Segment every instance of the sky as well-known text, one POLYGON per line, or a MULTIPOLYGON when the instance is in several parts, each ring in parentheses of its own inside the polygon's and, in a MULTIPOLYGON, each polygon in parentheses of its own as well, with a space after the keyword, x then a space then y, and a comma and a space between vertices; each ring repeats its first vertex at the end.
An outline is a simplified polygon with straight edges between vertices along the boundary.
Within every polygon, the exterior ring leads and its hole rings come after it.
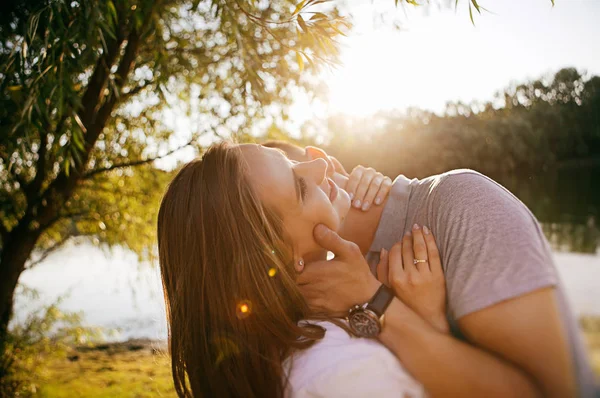
POLYGON ((351 0, 349 8, 353 16, 355 28, 342 43, 342 66, 322 74, 329 88, 329 99, 322 104, 311 104, 300 98, 292 112, 292 119, 298 122, 332 113, 345 113, 362 116, 384 109, 405 109, 411 105, 441 113, 447 101, 458 100, 465 102, 491 100, 495 92, 505 87, 512 81, 521 81, 549 74, 567 66, 572 66, 592 74, 600 74, 600 0, 556 0, 553 8, 550 0, 479 0, 479 4, 490 11, 475 15, 475 26, 469 21, 468 0, 459 0, 458 7, 440 8, 436 6, 395 8, 392 0, 351 0), (374 23, 374 14, 384 16, 384 23, 374 23), (393 29, 393 21, 401 26, 400 32, 393 29))
MULTIPOLYGON (((479 4, 489 11, 474 15, 475 25, 470 22, 467 0, 459 0, 457 9, 453 0, 432 0, 430 7, 394 6, 394 0, 344 0, 334 0, 333 4, 342 4, 343 11, 350 13, 354 28, 341 42, 341 66, 322 71, 321 78, 329 89, 324 101, 309 102, 306 96, 299 92, 284 127, 291 136, 297 135, 305 122, 315 119, 324 120, 329 115, 341 113, 361 117, 384 110, 414 107, 442 113, 447 102, 460 100, 464 102, 492 100, 495 92, 504 88, 512 81, 518 82, 550 75, 562 68, 572 66, 583 72, 600 75, 600 19, 600 0, 555 0, 555 6, 548 0, 477 0, 479 4), (441 2, 450 3, 449 7, 435 6, 441 2), (394 24, 400 25, 401 30, 394 29, 394 24)), ((177 147, 186 142, 200 121, 186 117, 184 112, 171 108, 164 112, 164 122, 175 131, 172 144, 177 147)), ((157 162, 158 167, 170 169, 179 161, 189 161, 197 155, 189 147, 157 162)), ((270 118, 256 124, 256 131, 262 132, 273 122, 270 118)), ((208 145, 214 141, 215 136, 205 135, 201 144, 208 145)))

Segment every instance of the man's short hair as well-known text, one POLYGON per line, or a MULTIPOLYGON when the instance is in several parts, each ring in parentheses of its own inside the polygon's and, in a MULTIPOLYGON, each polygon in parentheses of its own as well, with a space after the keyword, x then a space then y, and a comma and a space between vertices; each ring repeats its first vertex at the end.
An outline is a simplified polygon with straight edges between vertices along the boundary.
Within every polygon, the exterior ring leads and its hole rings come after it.
POLYGON ((266 147, 275 148, 279 149, 285 152, 286 155, 289 159, 297 161, 305 161, 310 160, 307 156, 304 148, 289 142, 280 140, 270 140, 261 144, 266 147))

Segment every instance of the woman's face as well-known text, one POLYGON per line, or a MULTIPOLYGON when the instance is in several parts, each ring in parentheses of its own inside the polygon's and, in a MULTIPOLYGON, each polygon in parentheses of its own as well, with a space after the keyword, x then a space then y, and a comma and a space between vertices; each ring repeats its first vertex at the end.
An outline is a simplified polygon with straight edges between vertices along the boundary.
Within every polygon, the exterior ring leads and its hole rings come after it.
POLYGON ((350 200, 348 194, 337 186, 328 176, 327 162, 322 158, 304 162, 297 162, 289 160, 281 150, 261 146, 254 144, 241 144, 240 148, 249 168, 249 176, 250 182, 256 190, 264 204, 274 209, 281 215, 285 227, 292 240, 295 253, 303 256, 322 251, 315 241, 313 235, 313 230, 316 225, 321 223, 335 231, 339 229, 350 208, 350 200))

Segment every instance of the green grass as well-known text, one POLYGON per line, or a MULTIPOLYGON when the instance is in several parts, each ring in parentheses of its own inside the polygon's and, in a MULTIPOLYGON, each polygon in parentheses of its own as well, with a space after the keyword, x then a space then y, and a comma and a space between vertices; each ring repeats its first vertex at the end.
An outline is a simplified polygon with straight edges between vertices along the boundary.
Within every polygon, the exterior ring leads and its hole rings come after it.
MULTIPOLYGON (((89 348, 83 347, 75 349, 65 358, 55 360, 44 370, 38 383, 38 396, 51 398, 84 397, 96 398, 105 397, 175 397, 171 374, 169 356, 162 350, 152 349, 157 344, 145 341, 116 344, 105 344, 89 348), (73 360, 74 355, 78 356, 78 360, 73 360)), ((586 318, 581 321, 585 333, 585 337, 596 376, 600 379, 600 318, 586 318)))
POLYGON ((586 343, 594 372, 598 381, 600 381, 600 317, 585 317, 581 319, 581 325, 583 329, 586 343))
POLYGON ((51 398, 84 397, 96 398, 105 397, 175 397, 170 368, 170 361, 168 355, 162 350, 154 350, 148 342, 144 344, 132 343, 117 345, 100 345, 90 349, 82 348, 75 349, 67 357, 53 361, 44 371, 39 382, 38 396, 51 398), (73 361, 75 355, 79 357, 73 361))

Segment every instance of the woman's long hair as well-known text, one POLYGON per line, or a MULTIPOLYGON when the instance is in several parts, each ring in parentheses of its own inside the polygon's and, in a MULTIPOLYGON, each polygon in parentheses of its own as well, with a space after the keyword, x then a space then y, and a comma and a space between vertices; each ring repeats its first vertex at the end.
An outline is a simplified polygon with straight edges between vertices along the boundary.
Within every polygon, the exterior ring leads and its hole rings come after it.
POLYGON ((305 348, 324 336, 323 328, 306 324, 298 326, 298 321, 308 317, 309 311, 296 286, 292 251, 281 220, 274 211, 264 206, 247 180, 247 169, 239 148, 231 144, 223 143, 212 146, 201 159, 190 162, 177 175, 169 186, 161 204, 158 219, 158 236, 159 258, 169 329, 169 343, 175 388, 179 396, 210 397, 282 397, 285 389, 285 372, 281 363, 295 349, 305 348))

